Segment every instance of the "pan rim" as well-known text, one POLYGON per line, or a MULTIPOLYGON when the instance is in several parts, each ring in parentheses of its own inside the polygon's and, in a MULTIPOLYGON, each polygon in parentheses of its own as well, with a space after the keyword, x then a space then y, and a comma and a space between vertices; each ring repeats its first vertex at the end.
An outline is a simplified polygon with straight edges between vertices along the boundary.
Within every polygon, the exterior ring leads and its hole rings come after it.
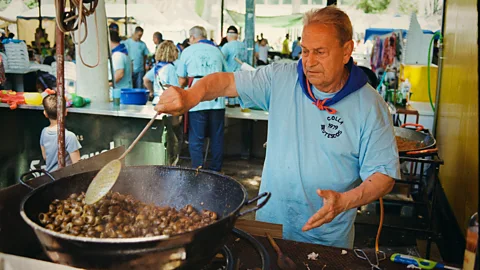
POLYGON ((408 152, 424 150, 434 148, 436 145, 436 140, 433 136, 429 131, 427 133, 421 132, 411 128, 399 127, 395 126, 394 129, 394 136, 398 136, 397 135, 395 131, 396 129, 403 130, 409 130, 409 131, 418 133, 426 137, 429 136, 430 136, 433 141, 431 144, 424 147, 412 149, 405 150, 401 150, 397 149, 400 154, 405 154, 408 152))
MULTIPOLYGON (((121 238, 105 238, 83 237, 75 236, 52 231, 41 226, 32 220, 26 215, 24 207, 26 202, 35 194, 49 185, 56 182, 48 182, 37 187, 24 197, 21 203, 20 214, 22 218, 35 232, 40 231, 52 236, 67 240, 85 243, 121 244, 134 243, 141 243, 158 241, 184 237, 187 235, 197 233, 228 219, 230 219, 236 215, 246 204, 248 196, 246 189, 242 184, 230 176, 224 175, 218 172, 207 170, 181 167, 158 165, 144 165, 142 166, 125 166, 125 168, 133 168, 160 167, 168 169, 183 170, 188 171, 199 172, 226 178, 237 183, 243 192, 243 196, 242 203, 233 210, 231 212, 215 222, 204 227, 188 232, 171 236, 165 236, 165 235, 145 237, 121 238)), ((84 173, 92 172, 97 170, 83 172, 84 173)))

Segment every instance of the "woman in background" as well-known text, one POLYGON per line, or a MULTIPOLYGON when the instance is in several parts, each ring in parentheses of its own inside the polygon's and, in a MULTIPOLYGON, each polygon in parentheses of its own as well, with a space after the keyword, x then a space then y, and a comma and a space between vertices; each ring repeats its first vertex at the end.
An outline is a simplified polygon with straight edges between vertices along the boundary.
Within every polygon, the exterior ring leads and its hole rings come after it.
MULTIPOLYGON (((166 40, 159 44, 155 53, 155 57, 156 63, 154 67, 147 72, 143 79, 145 85, 153 97, 152 105, 156 105, 157 104, 163 91, 170 86, 179 86, 175 63, 178 59, 179 51, 174 43, 170 40, 166 40)), ((174 165, 178 162, 179 156, 179 147, 178 138, 180 138, 182 129, 180 123, 180 117, 171 116, 171 117, 164 118, 164 123, 167 129, 167 135, 168 133, 167 141, 168 165, 174 165)))
POLYGON ((179 53, 177 48, 172 41, 167 40, 159 44, 155 53, 155 58, 156 62, 154 67, 150 70, 146 74, 143 79, 145 85, 150 92, 150 95, 154 97, 152 102, 154 106, 157 103, 160 96, 163 92, 163 88, 167 89, 169 85, 178 86, 178 77, 176 74, 175 62, 178 58, 179 53))

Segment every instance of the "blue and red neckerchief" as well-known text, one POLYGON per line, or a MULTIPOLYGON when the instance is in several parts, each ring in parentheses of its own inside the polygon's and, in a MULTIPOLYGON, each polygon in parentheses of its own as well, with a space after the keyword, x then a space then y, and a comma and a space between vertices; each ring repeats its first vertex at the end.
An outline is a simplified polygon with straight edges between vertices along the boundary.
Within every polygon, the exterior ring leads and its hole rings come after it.
POLYGON ((123 44, 119 44, 119 45, 112 49, 112 54, 116 52, 125 53, 123 54, 128 55, 128 51, 125 45, 123 44))
POLYGON ((364 72, 360 68, 353 64, 353 58, 350 58, 349 62, 346 65, 350 73, 346 83, 340 91, 335 94, 332 98, 326 98, 322 100, 316 98, 312 90, 312 86, 311 85, 306 78, 303 68, 302 59, 299 60, 297 67, 297 71, 300 85, 305 96, 307 96, 318 109, 327 111, 330 114, 334 114, 338 111, 330 107, 335 104, 350 94, 358 90, 364 86, 368 82, 368 78, 364 72))

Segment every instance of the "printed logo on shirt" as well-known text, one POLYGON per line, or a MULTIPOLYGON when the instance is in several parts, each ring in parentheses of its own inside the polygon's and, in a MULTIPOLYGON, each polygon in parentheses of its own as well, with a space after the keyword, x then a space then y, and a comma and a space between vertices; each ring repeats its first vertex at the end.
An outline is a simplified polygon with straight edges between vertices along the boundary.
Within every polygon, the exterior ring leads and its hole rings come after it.
POLYGON ((343 133, 341 129, 342 124, 343 126, 343 121, 340 117, 336 116, 328 116, 327 119, 328 124, 326 126, 325 124, 321 125, 321 129, 324 136, 330 139, 334 139, 338 137, 343 133))

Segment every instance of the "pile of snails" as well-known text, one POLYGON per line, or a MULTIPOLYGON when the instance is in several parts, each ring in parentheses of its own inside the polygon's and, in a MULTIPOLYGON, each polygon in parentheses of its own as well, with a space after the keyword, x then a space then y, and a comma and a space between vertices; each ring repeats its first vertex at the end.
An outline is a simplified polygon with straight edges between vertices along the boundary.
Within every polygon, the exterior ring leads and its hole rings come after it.
POLYGON ((129 195, 124 195, 117 192, 110 192, 97 203, 90 205, 85 205, 85 193, 79 194, 72 193, 66 200, 54 200, 49 206, 48 212, 39 214, 39 222, 47 229, 66 234, 82 237, 107 238, 118 238, 147 237, 163 235, 169 236, 189 232, 213 223, 219 218, 215 212, 207 210, 200 212, 196 211, 192 205, 187 205, 179 210, 172 207, 162 207, 144 203, 129 195))

